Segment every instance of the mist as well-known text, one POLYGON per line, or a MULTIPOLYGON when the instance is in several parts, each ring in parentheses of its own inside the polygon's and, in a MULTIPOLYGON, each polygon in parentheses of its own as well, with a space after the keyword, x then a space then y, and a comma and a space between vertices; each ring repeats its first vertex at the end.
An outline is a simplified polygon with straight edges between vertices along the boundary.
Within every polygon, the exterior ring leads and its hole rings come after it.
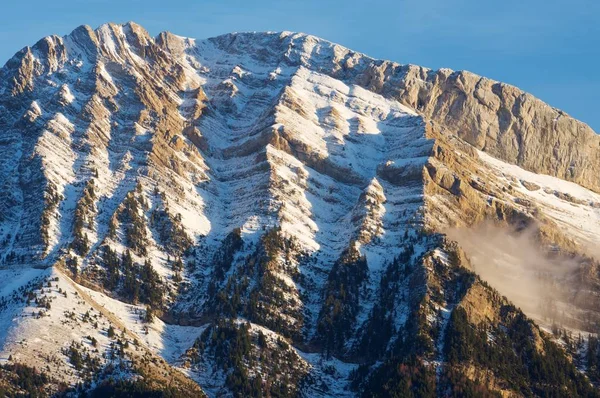
POLYGON ((491 223, 484 223, 474 228, 451 229, 445 232, 449 238, 457 242, 470 260, 473 271, 532 318, 542 325, 548 327, 554 324, 582 330, 595 329, 595 322, 589 315, 589 311, 583 311, 580 301, 588 302, 581 293, 581 279, 582 259, 564 255, 549 248, 544 249, 536 239, 536 231, 535 227, 519 231, 497 226, 491 223))

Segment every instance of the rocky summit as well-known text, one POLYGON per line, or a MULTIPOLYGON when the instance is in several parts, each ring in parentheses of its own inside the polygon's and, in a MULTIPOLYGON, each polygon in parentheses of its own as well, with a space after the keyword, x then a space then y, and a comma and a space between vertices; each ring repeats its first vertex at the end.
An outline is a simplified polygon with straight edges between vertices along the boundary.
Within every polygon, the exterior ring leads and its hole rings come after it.
POLYGON ((129 23, 77 28, 66 37, 50 36, 18 52, 0 71, 0 395, 64 396, 355 397, 443 397, 600 396, 600 262, 600 138, 591 128, 517 88, 466 72, 431 69, 379 60, 309 35, 289 32, 235 33, 199 41, 165 32, 153 38, 139 25, 129 23))

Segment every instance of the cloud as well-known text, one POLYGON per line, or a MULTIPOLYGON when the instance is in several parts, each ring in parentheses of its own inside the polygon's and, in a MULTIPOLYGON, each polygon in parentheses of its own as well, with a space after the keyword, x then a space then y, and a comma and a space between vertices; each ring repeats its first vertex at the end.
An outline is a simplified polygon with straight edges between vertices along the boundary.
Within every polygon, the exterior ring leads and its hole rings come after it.
POLYGON ((583 258, 565 255, 557 251, 546 250, 537 239, 535 227, 520 231, 514 230, 488 223, 484 223, 474 228, 449 229, 446 233, 448 237, 459 244, 469 259, 474 270, 479 276, 520 308, 530 317, 547 327, 555 323, 563 326, 591 331, 596 327, 582 307, 582 302, 587 302, 585 284, 580 284, 582 270, 590 263, 583 258))

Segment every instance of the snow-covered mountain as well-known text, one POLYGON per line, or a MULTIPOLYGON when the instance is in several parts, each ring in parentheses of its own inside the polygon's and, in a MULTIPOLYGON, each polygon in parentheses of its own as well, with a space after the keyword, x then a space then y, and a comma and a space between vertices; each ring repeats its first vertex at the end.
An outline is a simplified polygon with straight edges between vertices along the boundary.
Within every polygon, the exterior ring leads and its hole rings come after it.
POLYGON ((600 139, 590 128, 516 88, 465 72, 439 71, 377 60, 310 35, 291 33, 235 33, 201 41, 163 33, 154 38, 135 23, 90 28, 83 25, 64 37, 50 36, 18 52, 0 71, 0 356, 8 387, 18 391, 16 363, 44 370, 45 381, 38 383, 47 394, 134 388, 187 395, 280 396, 461 396, 465 394, 542 395, 561 388, 568 396, 596 395, 598 348, 587 334, 596 332, 600 311, 596 244, 600 241, 600 139), (509 301, 519 304, 533 322, 509 301))

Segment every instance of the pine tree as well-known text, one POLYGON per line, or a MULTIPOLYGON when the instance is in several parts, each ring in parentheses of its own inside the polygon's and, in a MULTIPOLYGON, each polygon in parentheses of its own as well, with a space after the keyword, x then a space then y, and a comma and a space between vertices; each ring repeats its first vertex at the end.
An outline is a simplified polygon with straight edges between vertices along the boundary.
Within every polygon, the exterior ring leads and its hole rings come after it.
POLYGON ((178 258, 172 265, 172 267, 173 271, 178 272, 182 271, 184 266, 181 258, 178 258))
POLYGON ((118 221, 116 216, 112 216, 109 222, 109 229, 108 236, 113 239, 116 238, 117 227, 118 225, 118 221))
POLYGON ((116 252, 110 249, 107 245, 104 250, 103 257, 103 261, 106 268, 106 277, 104 283, 105 288, 112 290, 116 289, 118 285, 120 275, 119 274, 119 260, 116 252))
POLYGON ((147 258, 140 272, 140 299, 144 302, 155 308, 159 307, 161 305, 163 296, 163 290, 161 286, 160 277, 151 264, 151 263, 147 258))
POLYGON ((359 307, 359 290, 368 276, 368 268, 366 259, 358 250, 352 242, 348 249, 343 252, 339 260, 335 263, 329 276, 326 291, 325 302, 320 314, 317 329, 325 349, 327 357, 341 349, 349 331, 350 331, 359 307))
POLYGON ((154 318, 154 312, 151 306, 149 304, 147 307, 146 305, 146 310, 144 320, 147 323, 152 323, 154 318))
POLYGON ((89 250, 89 242, 87 234, 83 233, 83 228, 93 228, 94 220, 94 203, 95 197, 94 184, 94 180, 89 180, 89 181, 84 189, 82 197, 78 202, 75 210, 73 230, 74 238, 72 245, 73 249, 80 255, 85 255, 89 250))
POLYGON ((124 296, 130 301, 134 303, 138 302, 139 296, 139 286, 137 282, 137 273, 136 268, 129 250, 127 250, 122 257, 122 261, 121 266, 123 273, 123 286, 122 291, 124 296))
POLYGON ((128 225, 125 232, 126 234, 127 245, 139 255, 142 256, 147 256, 147 234, 144 216, 140 212, 140 206, 141 198, 137 198, 133 192, 130 192, 127 196, 124 202, 124 207, 122 215, 122 221, 129 224, 128 225))

